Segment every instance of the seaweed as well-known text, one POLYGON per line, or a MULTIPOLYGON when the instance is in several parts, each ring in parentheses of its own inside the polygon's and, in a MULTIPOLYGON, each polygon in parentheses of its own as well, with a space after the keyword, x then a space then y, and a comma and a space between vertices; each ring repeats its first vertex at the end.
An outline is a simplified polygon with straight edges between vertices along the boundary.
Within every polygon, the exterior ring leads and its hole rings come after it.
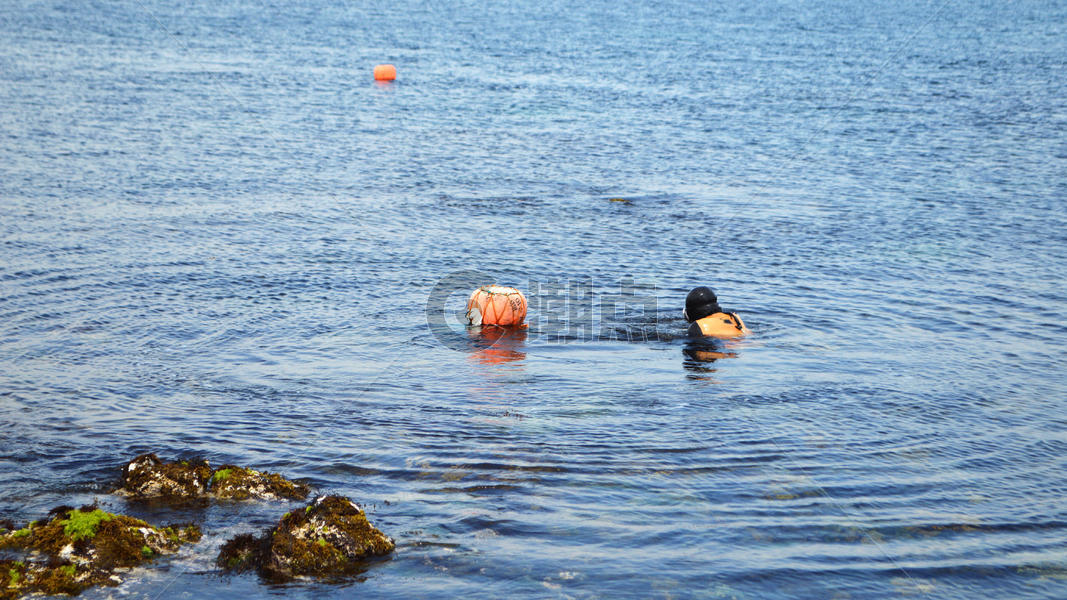
POLYGON ((161 500, 170 504, 204 501, 207 496, 231 500, 265 499, 303 500, 310 494, 310 488, 305 484, 292 482, 275 473, 268 473, 234 465, 225 465, 214 471, 206 460, 184 460, 167 463, 160 460, 156 454, 142 454, 123 466, 123 478, 119 493, 138 500, 161 500))
POLYGON ((3 577, 0 600, 18 597, 26 593, 41 592, 48 594, 76 594, 93 585, 116 585, 120 581, 115 575, 116 569, 136 566, 177 550, 181 544, 198 541, 202 534, 196 525, 172 526, 162 529, 136 518, 104 511, 93 505, 75 509, 64 506, 50 511, 50 519, 44 522, 32 522, 28 527, 0 535, 0 546, 31 552, 30 556, 43 555, 42 559, 31 561, 0 561, 0 573, 3 577))
POLYGON ((210 465, 204 460, 184 460, 177 462, 164 463, 153 453, 141 455, 128 462, 123 468, 123 479, 119 492, 134 498, 162 498, 168 500, 185 500, 202 496, 205 492, 212 473, 210 465))
POLYGON ((242 572, 256 569, 264 554, 264 544, 265 538, 259 538, 249 532, 234 537, 224 543, 216 560, 216 564, 225 571, 234 572, 242 572))
POLYGON ((211 479, 211 484, 214 485, 220 483, 224 481, 232 474, 233 470, 232 468, 221 468, 214 473, 211 479))
POLYGON ((339 496, 325 496, 317 499, 307 507, 293 510, 285 514, 275 526, 259 537, 245 533, 227 541, 222 548, 216 562, 224 571, 235 572, 255 570, 265 579, 272 581, 283 581, 302 576, 326 578, 355 574, 364 568, 368 559, 388 554, 396 548, 393 541, 369 523, 363 511, 349 499, 339 496))
POLYGON ((224 465, 217 470, 211 478, 210 493, 217 498, 237 500, 256 499, 270 499, 303 500, 310 494, 310 487, 304 484, 292 482, 275 473, 267 473, 234 465, 224 465))
POLYGON ((64 534, 73 541, 94 537, 99 526, 103 522, 112 519, 115 515, 103 511, 99 509, 95 509, 88 511, 83 511, 75 509, 68 512, 69 516, 64 525, 64 534))

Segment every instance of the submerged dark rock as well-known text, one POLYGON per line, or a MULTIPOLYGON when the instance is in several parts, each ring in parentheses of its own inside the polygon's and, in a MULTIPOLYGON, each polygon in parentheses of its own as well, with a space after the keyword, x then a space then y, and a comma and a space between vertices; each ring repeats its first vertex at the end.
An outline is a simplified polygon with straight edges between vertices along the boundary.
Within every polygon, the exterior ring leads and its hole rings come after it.
POLYGON ((241 572, 258 569, 266 552, 265 545, 269 537, 258 537, 250 533, 244 533, 227 540, 221 548, 216 562, 218 566, 229 572, 241 572))
POLYGON ((277 525, 258 538, 246 533, 225 542, 216 563, 225 571, 236 572, 255 570, 267 580, 282 581, 298 577, 334 577, 352 574, 359 571, 369 558, 385 555, 393 551, 396 546, 392 540, 369 523, 363 511, 349 499, 341 496, 325 496, 317 499, 306 507, 291 511, 283 516, 277 525))
POLYGON ((26 552, 27 560, 0 560, 0 599, 15 598, 32 592, 76 594, 94 585, 116 585, 122 581, 114 574, 117 569, 137 566, 153 560, 159 556, 175 552, 182 544, 196 542, 202 534, 196 525, 183 525, 158 527, 136 518, 104 511, 93 505, 77 509, 63 507, 53 510, 48 520, 31 522, 26 527, 0 534, 0 548, 26 552))
POLYGON ((191 499, 201 496, 205 493, 213 472, 206 460, 187 460, 165 463, 154 454, 150 453, 139 456, 127 463, 123 469, 122 486, 118 492, 134 498, 159 498, 171 500, 191 499))
POLYGON ((210 482, 210 494, 218 498, 239 500, 252 499, 268 499, 302 500, 310 494, 310 487, 304 484, 292 482, 275 473, 265 473, 251 469, 232 465, 224 465, 214 472, 210 482))

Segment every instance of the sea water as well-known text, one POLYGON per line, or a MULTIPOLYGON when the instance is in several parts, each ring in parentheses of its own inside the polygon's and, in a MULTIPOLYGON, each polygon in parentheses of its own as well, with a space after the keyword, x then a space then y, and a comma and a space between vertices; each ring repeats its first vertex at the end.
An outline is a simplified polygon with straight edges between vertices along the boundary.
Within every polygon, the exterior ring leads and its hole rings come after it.
POLYGON ((196 520, 205 540, 86 598, 396 598, 1061 598, 1067 595, 1067 293, 1067 5, 1055 2, 565 2, 89 1, 43 1, 0 6, 0 511, 18 522, 39 518, 54 505, 93 502, 157 522, 196 520), (220 576, 212 561, 226 537, 267 528, 296 503, 217 504, 191 512, 134 506, 111 494, 124 461, 149 450, 167 460, 194 457, 274 471, 355 500, 397 544, 396 553, 348 582, 267 586, 252 575, 220 576), (463 329, 456 314, 472 287, 490 283, 520 287, 530 299, 530 328, 505 335, 463 329), (681 311, 689 288, 708 284, 754 331, 746 340, 704 345, 685 340, 681 311), (398 81, 377 85, 370 73, 379 62, 397 65, 398 81))

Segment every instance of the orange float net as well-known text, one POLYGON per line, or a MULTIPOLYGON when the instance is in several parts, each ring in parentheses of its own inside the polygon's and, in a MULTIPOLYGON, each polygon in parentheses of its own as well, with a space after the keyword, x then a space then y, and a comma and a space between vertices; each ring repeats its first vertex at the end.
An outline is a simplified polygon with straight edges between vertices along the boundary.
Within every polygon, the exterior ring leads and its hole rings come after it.
POLYGON ((486 325, 493 325, 510 326, 522 324, 527 312, 527 300, 520 291, 514 288, 495 285, 488 285, 477 289, 471 295, 467 304, 466 318, 469 324, 477 326, 486 325))

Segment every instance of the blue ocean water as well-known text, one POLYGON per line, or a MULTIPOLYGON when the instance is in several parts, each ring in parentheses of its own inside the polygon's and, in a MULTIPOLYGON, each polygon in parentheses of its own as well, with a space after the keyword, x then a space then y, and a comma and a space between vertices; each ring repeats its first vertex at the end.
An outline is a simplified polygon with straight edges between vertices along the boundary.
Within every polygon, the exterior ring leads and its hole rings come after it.
POLYGON ((43 0, 0 5, 0 484, 0 513, 19 522, 39 517, 54 505, 93 501, 156 521, 197 519, 208 534, 201 543, 86 598, 559 597, 592 598, 1062 598, 1067 596, 1067 292, 1067 5, 1055 2, 646 2, 192 2, 43 0), (253 576, 221 576, 212 561, 226 537, 270 526, 289 505, 250 502, 170 515, 111 495, 120 464, 145 451, 271 469, 355 499, 397 544, 396 554, 345 584, 265 585, 253 576), (482 278, 528 291, 531 328, 498 340, 456 327, 455 304, 482 278), (748 339, 705 347, 684 340, 683 297, 695 285, 708 285, 755 330, 748 339), (373 65, 397 64, 396 83, 372 82, 373 65))

